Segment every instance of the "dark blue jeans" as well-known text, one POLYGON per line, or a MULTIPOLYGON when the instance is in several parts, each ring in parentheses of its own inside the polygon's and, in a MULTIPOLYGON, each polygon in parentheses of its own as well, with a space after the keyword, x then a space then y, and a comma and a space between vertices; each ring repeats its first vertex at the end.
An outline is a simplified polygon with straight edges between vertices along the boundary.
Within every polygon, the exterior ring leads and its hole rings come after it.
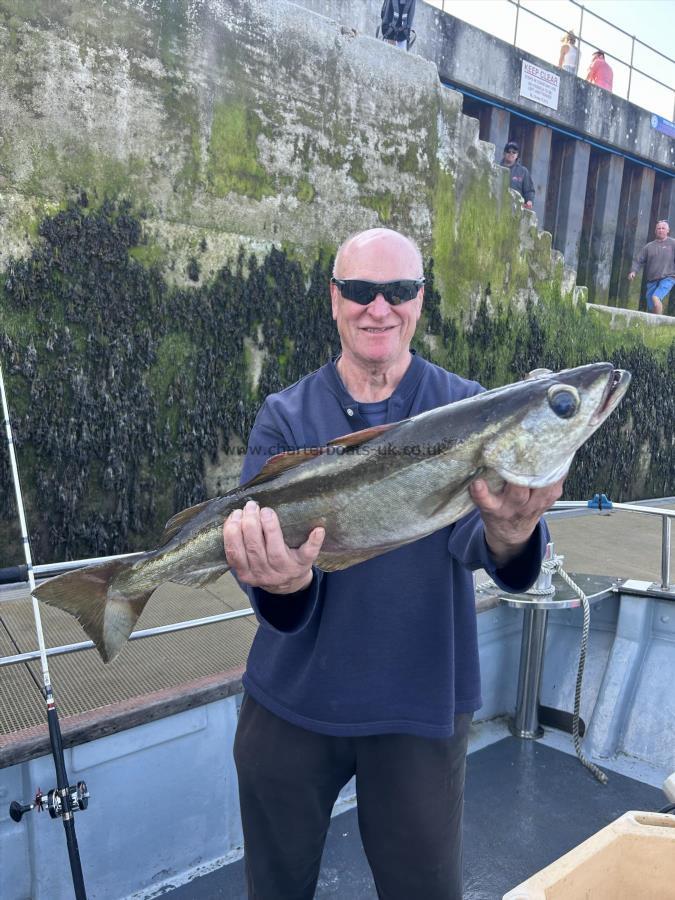
POLYGON ((380 900, 462 900, 462 821, 466 755, 471 714, 462 714, 455 717, 455 735, 447 740, 395 734, 351 738, 328 736, 305 730, 282 720, 246 695, 241 709, 234 750, 237 767, 244 838, 247 881, 250 900, 311 900, 314 896, 332 807, 340 790, 355 773, 360 833, 380 900))

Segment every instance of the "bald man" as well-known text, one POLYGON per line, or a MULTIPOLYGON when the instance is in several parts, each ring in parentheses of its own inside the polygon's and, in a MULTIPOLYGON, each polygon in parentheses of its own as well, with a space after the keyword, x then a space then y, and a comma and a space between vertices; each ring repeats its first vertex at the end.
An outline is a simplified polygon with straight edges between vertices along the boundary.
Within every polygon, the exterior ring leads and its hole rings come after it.
MULTIPOLYGON (((458 522, 416 542, 340 572, 325 573, 314 567, 325 533, 318 527, 297 550, 285 545, 276 514, 251 502, 228 518, 223 528, 227 560, 248 592, 260 623, 244 675, 245 693, 235 742, 249 897, 264 900, 309 900, 314 896, 330 814, 339 791, 355 773, 359 827, 379 896, 388 900, 456 900, 462 896, 462 812, 468 731, 473 711, 481 706, 473 570, 484 567, 504 591, 525 591, 536 579, 548 536, 540 515, 560 496, 562 485, 535 490, 509 485, 495 496, 480 479, 470 489, 477 508, 458 522)), ((423 259, 413 242, 391 229, 373 229, 351 237, 338 251, 330 287, 332 314, 340 337, 341 353, 321 368, 263 403, 251 433, 241 481, 252 478, 270 455, 284 449, 320 446, 347 432, 396 421, 479 393, 483 389, 422 359, 409 348, 423 307, 423 259)))
POLYGON ((645 296, 648 312, 661 315, 663 311, 663 303, 675 284, 675 239, 669 237, 669 225, 667 221, 661 220, 655 225, 655 239, 645 246, 634 263, 628 275, 628 279, 632 281, 636 276, 637 272, 644 267, 646 280, 645 296))

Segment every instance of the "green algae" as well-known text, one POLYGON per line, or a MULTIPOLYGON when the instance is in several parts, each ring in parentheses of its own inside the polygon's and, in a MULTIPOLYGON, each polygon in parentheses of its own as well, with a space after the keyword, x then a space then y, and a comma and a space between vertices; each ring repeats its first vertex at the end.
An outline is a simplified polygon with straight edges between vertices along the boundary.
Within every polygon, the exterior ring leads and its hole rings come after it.
POLYGON ((359 199, 362 206, 366 208, 374 210, 377 214, 381 224, 388 225, 391 223, 395 204, 394 196, 391 192, 385 191, 381 191, 372 193, 368 195, 362 195, 359 199))
POLYGON ((316 194, 315 188, 313 186, 308 180, 303 178, 298 181, 295 193, 299 201, 303 203, 311 203, 316 194))
POLYGON ((241 194, 258 200, 276 193, 273 181, 258 160, 257 138, 261 131, 261 125, 258 116, 242 104, 232 103, 219 103, 214 108, 213 117, 207 151, 206 178, 209 191, 217 197, 224 197, 231 193, 241 194))

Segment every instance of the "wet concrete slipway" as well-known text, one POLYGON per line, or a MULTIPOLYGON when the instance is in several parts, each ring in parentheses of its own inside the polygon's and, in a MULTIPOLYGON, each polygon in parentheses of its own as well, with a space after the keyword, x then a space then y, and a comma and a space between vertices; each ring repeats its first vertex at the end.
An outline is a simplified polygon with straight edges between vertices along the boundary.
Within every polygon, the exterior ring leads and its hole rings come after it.
MULTIPOLYGON (((514 737, 508 727, 516 706, 524 614, 478 577, 479 632, 484 703, 473 724, 467 770, 465 821, 465 897, 469 900, 496 899, 628 810, 659 810, 668 802, 660 786, 675 767, 675 594, 660 583, 674 560, 660 551, 666 528, 661 517, 615 509, 610 512, 563 510, 548 515, 556 552, 564 556, 564 567, 591 597, 591 627, 581 707, 586 729, 584 752, 610 776, 601 786, 575 757, 567 716, 572 709, 582 621, 581 609, 565 606, 573 593, 554 575, 558 607, 548 613, 540 697, 543 736, 537 740, 514 737)), ((212 625, 131 642, 115 664, 105 668, 92 650, 51 658, 51 669, 67 743, 66 762, 71 780, 86 779, 92 795, 88 810, 76 816, 85 879, 89 897, 245 898, 240 826, 231 748, 239 700, 241 671, 256 626, 250 615, 212 625)), ((72 897, 62 826, 31 812, 17 826, 6 814, 11 799, 28 800, 37 786, 53 787, 53 767, 47 749, 41 700, 25 664, 0 667, 0 896, 5 900, 72 897)), ((330 828, 316 896, 350 899, 377 897, 360 841, 352 783, 342 791, 330 828)), ((209 591, 164 586, 147 607, 139 628, 246 608, 246 598, 227 576, 209 591)), ((33 649, 35 642, 29 604, 16 587, 0 592, 0 656, 33 649)), ((48 645, 81 641, 79 626, 56 610, 44 611, 48 645)), ((662 510, 675 508, 673 499, 648 503, 662 510)))

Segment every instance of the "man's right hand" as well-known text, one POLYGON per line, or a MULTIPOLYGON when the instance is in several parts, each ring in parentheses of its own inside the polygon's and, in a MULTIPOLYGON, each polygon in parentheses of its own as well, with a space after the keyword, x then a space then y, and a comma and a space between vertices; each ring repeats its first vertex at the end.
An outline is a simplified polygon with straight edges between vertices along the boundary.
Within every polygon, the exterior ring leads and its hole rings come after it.
POLYGON ((628 273, 628 280, 632 281, 636 276, 636 272, 634 271, 632 271, 628 273))
POLYGON ((297 549, 291 548, 285 543, 277 515, 272 509, 261 508, 253 501, 249 501, 243 510, 234 510, 225 521, 223 529, 224 547, 228 563, 240 581, 254 587, 259 587, 270 593, 291 594, 308 587, 312 580, 312 566, 318 557, 325 535, 325 529, 319 527, 312 530, 307 540, 297 549))

